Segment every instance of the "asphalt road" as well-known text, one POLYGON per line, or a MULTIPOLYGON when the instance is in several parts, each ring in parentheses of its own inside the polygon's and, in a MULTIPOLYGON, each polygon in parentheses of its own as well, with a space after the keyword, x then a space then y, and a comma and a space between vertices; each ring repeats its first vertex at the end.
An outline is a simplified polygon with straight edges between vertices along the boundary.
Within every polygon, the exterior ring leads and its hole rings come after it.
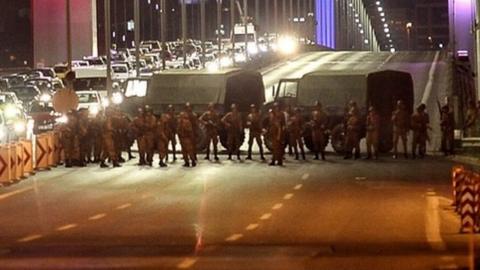
MULTIPOLYGON (((202 160, 197 168, 183 169, 180 160, 166 168, 138 168, 132 160, 119 169, 101 169, 97 166, 73 169, 57 168, 37 174, 18 184, 0 189, 0 269, 253 269, 456 269, 468 265, 470 236, 459 234, 459 219, 451 210, 450 172, 452 163, 440 157, 429 157, 423 160, 393 160, 385 155, 378 161, 345 161, 330 152, 326 161, 297 162, 288 157, 284 168, 270 167, 259 161, 225 161, 214 163, 202 160)), ((435 114, 434 98, 442 96, 442 71, 433 64, 435 53, 415 54, 410 53, 378 54, 359 52, 304 54, 293 61, 264 71, 267 88, 284 76, 299 76, 314 69, 371 68, 407 68, 415 71, 416 103, 426 99, 430 114, 435 114)))

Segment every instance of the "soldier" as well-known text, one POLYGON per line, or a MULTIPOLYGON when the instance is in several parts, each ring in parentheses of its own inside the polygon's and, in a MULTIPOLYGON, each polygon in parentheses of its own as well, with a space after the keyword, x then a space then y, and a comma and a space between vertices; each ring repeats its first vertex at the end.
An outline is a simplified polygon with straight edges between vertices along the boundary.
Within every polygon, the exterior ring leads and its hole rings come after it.
POLYGON ((255 104, 250 104, 250 112, 248 116, 247 115, 247 120, 246 125, 249 130, 248 153, 247 160, 252 160, 252 148, 254 140, 255 140, 259 148, 261 160, 265 160, 263 151, 262 132, 263 129, 262 124, 261 117, 255 104))
POLYGON ((185 106, 185 111, 192 125, 193 133, 193 139, 194 137, 193 143, 194 147, 193 148, 195 159, 195 160, 199 160, 197 158, 196 143, 197 133, 199 129, 198 117, 197 114, 193 112, 193 108, 192 106, 188 101, 185 106))
POLYGON ((373 106, 370 106, 369 109, 366 122, 366 136, 367 154, 368 152, 366 160, 367 159, 371 159, 372 157, 372 147, 373 149, 373 155, 375 159, 378 159, 379 131, 380 133, 380 118, 375 109, 373 106))
POLYGON ((473 100, 469 102, 469 106, 467 111, 466 113, 466 117, 465 121, 464 128, 465 137, 473 137, 475 132, 475 126, 478 116, 478 111, 475 103, 473 100))
POLYGON ((394 154, 393 158, 396 159, 398 158, 398 143, 400 139, 403 145, 404 153, 404 157, 408 159, 407 148, 407 136, 409 129, 409 117, 404 104, 402 100, 398 100, 396 109, 393 113, 391 118, 393 126, 393 136, 394 150, 394 154))
POLYGON ((124 150, 125 146, 126 131, 128 127, 128 123, 125 123, 121 112, 117 106, 113 106, 111 107, 112 111, 112 123, 114 132, 113 133, 114 143, 115 147, 115 151, 117 154, 117 160, 121 163, 125 162, 125 158, 124 160, 122 156, 122 151, 124 150))
POLYGON ((360 158, 360 139, 361 124, 359 112, 356 102, 350 100, 349 105, 349 111, 346 117, 346 125, 345 140, 346 154, 344 159, 350 159, 352 156, 352 152, 354 152, 354 158, 356 159, 360 158))
POLYGON ((296 108, 293 110, 293 114, 290 115, 287 124, 287 128, 289 141, 289 145, 292 146, 293 150, 295 154, 295 159, 299 161, 299 156, 298 149, 299 147, 303 160, 306 160, 303 141, 304 123, 303 116, 302 116, 300 108, 296 108))
POLYGON ((138 110, 138 114, 134 119, 131 124, 131 128, 132 132, 135 136, 139 153, 139 161, 138 165, 142 166, 147 164, 146 163, 146 141, 144 132, 145 128, 145 117, 143 108, 139 108, 138 110))
MULTIPOLYGON (((167 149, 168 151, 168 144, 171 143, 172 147, 173 161, 176 161, 176 143, 177 145, 176 138, 176 129, 177 121, 174 107, 170 104, 167 109, 167 114, 165 114, 165 116, 167 120, 166 127, 165 126, 166 131, 165 131, 168 138, 167 149)), ((168 161, 168 155, 167 153, 166 161, 168 161)))
POLYGON ((62 127, 61 130, 61 142, 64 150, 65 162, 65 167, 70 169, 73 165, 74 161, 75 142, 75 138, 77 133, 77 118, 73 110, 66 113, 67 121, 62 127))
POLYGON ((450 154, 453 155, 454 153, 454 127, 455 129, 454 117, 453 113, 450 112, 450 109, 448 105, 446 105, 441 108, 441 122, 440 124, 442 133, 441 142, 441 148, 445 155, 446 156, 450 154))
POLYGON ((109 166, 105 162, 107 158, 111 160, 113 167, 121 167, 117 160, 118 156, 115 150, 114 137, 114 131, 113 122, 114 114, 110 108, 107 108, 105 114, 105 120, 103 124, 102 133, 103 144, 103 148, 100 166, 102 168, 106 168, 109 166))
POLYGON ((212 103, 210 103, 207 108, 206 112, 200 116, 199 120, 205 126, 206 130, 206 134, 207 138, 206 137, 207 144, 206 155, 205 159, 208 160, 210 159, 210 144, 213 144, 214 158, 217 162, 219 160, 218 155, 218 151, 217 147, 218 143, 218 129, 220 118, 215 111, 215 105, 212 103))
POLYGON ((283 166, 283 162, 285 151, 285 144, 284 146, 285 138, 285 117, 284 113, 280 109, 279 103, 275 103, 272 110, 269 113, 269 121, 268 134, 270 138, 272 145, 272 162, 268 165, 273 166, 277 165, 279 166, 283 166))
POLYGON ((157 148, 159 155, 159 166, 162 167, 167 167, 167 165, 164 161, 166 158, 168 150, 168 142, 169 142, 166 131, 169 119, 168 115, 167 114, 163 114, 162 116, 158 118, 156 126, 156 133, 155 131, 157 148))
POLYGON ((425 112, 426 106, 423 104, 417 107, 416 113, 413 114, 411 118, 411 124, 413 132, 412 150, 412 154, 414 159, 416 158, 417 148, 420 158, 424 157, 426 153, 426 144, 429 139, 428 135, 429 123, 429 115, 425 112))
POLYGON ((99 113, 96 117, 92 119, 90 125, 89 134, 91 142, 91 149, 92 147, 91 153, 93 153, 93 163, 99 163, 101 159, 101 155, 103 148, 102 130, 104 118, 103 114, 99 113))
POLYGON ((155 135, 157 120, 151 108, 147 106, 145 106, 145 111, 144 122, 145 120, 144 131, 145 144, 146 154, 146 159, 147 163, 151 168, 153 161, 153 157, 155 150, 155 135))
POLYGON ((311 127, 311 134, 314 150, 315 160, 319 160, 319 154, 321 154, 322 160, 325 160, 325 148, 327 141, 326 129, 328 122, 328 118, 327 114, 323 111, 321 103, 317 101, 315 104, 315 108, 312 112, 312 119, 310 123, 311 127))
POLYGON ((231 160, 232 158, 232 154, 236 154, 238 160, 241 160, 240 154, 241 138, 242 133, 243 135, 243 130, 242 119, 241 115, 238 111, 236 104, 231 104, 231 111, 224 116, 221 120, 225 127, 227 131, 227 140, 228 152, 229 156, 228 159, 231 160))
POLYGON ((194 168, 196 165, 196 160, 194 147, 194 139, 195 139, 193 130, 193 126, 186 112, 182 112, 179 116, 177 126, 177 131, 182 149, 182 153, 184 161, 184 167, 189 167, 191 163, 194 168))
POLYGON ((79 151, 78 166, 85 167, 90 157, 89 149, 90 149, 88 133, 89 129, 89 112, 87 108, 83 108, 79 110, 78 119, 78 135, 77 133, 79 151))

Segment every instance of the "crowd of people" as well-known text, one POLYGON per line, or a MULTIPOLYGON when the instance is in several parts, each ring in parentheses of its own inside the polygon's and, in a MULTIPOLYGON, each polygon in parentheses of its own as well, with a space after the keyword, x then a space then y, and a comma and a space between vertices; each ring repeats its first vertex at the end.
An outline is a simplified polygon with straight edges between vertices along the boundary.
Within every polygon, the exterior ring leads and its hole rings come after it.
MULTIPOLYGON (((108 107, 103 114, 90 119, 87 109, 67 112, 67 122, 57 127, 64 152, 65 167, 85 166, 89 163, 97 163, 102 167, 109 167, 108 162, 114 167, 120 167, 125 160, 122 153, 128 153, 127 160, 135 159, 130 150, 136 141, 140 166, 152 166, 154 155, 158 154, 160 167, 166 167, 170 155, 173 161, 177 159, 176 154, 178 137, 185 167, 195 167, 198 161, 197 154, 197 140, 200 130, 204 131, 206 143, 205 159, 219 161, 218 148, 220 132, 226 131, 228 160, 234 157, 241 161, 240 147, 243 142, 244 129, 248 129, 248 149, 246 159, 251 160, 254 142, 258 145, 260 160, 266 161, 264 146, 267 140, 271 150, 271 166, 284 164, 286 148, 297 160, 306 158, 304 138, 307 134, 311 138, 314 160, 325 159, 325 149, 329 141, 328 114, 324 111, 320 102, 316 102, 307 118, 299 107, 285 110, 276 102, 264 118, 258 108, 252 104, 248 115, 243 118, 236 105, 231 105, 230 111, 222 117, 216 110, 215 104, 209 104, 207 110, 199 116, 193 110, 191 105, 187 103, 182 111, 177 114, 173 106, 169 106, 165 112, 158 116, 147 106, 139 109, 136 117, 131 120, 115 106, 108 107)), ((404 158, 409 158, 407 141, 411 130, 411 154, 413 158, 425 156, 427 143, 429 139, 430 121, 424 104, 419 105, 411 116, 403 101, 399 100, 390 120, 393 127, 393 158, 399 158, 398 145, 402 145, 404 158)), ((366 159, 378 159, 381 125, 381 119, 375 107, 369 107, 366 118, 362 118, 360 111, 355 101, 350 101, 346 109, 344 121, 344 139, 345 159, 360 158, 360 141, 365 134, 367 153, 366 159)), ((441 108, 442 151, 446 154, 453 154, 454 117, 447 104, 441 108)))

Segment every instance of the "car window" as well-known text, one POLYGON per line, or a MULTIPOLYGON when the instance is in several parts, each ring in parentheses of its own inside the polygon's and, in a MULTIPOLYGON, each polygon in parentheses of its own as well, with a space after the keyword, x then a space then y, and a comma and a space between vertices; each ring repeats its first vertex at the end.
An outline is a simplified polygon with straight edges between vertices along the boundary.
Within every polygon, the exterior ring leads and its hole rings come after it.
POLYGON ((94 93, 77 93, 77 94, 79 98, 79 103, 97 103, 98 101, 98 96, 94 93))

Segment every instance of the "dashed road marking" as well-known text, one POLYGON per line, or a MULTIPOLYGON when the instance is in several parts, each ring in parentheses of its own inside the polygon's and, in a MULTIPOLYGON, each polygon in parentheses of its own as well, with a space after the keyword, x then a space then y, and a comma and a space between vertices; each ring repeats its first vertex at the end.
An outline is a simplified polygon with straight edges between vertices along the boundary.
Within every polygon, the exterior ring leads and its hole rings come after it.
POLYGON ((271 218, 272 214, 270 213, 265 213, 267 214, 263 214, 260 218, 260 220, 267 220, 271 218))
POLYGON ((257 229, 259 226, 259 224, 255 223, 251 224, 250 224, 245 228, 247 231, 251 231, 257 229))
POLYGON ((197 261, 197 259, 195 258, 186 258, 181 262, 177 265, 178 270, 179 269, 187 269, 192 267, 197 261))
POLYGON ((231 242, 241 239, 243 236, 243 234, 232 234, 232 235, 226 238, 225 241, 230 242, 231 242))
POLYGON ((95 220, 98 220, 103 218, 107 215, 104 213, 100 213, 102 214, 99 214, 89 217, 88 220, 93 220, 91 221, 95 220))
POLYGON ((303 174, 302 179, 302 180, 306 180, 311 176, 307 173, 304 173, 306 174, 303 174))
POLYGON ((299 184, 295 186, 294 189, 295 190, 299 190, 304 186, 301 184, 299 184))
POLYGON ((426 238, 433 250, 442 251, 446 249, 446 246, 441 236, 440 225, 439 200, 439 198, 435 196, 427 196, 427 205, 425 213, 425 228, 426 238))
POLYGON ((17 242, 23 243, 33 241, 39 239, 43 237, 43 235, 39 234, 35 234, 31 235, 18 239, 17 242))
POLYGON ((0 195, 0 200, 3 200, 13 196, 19 194, 32 190, 33 190, 33 187, 28 187, 20 189, 14 191, 3 194, 0 195))
POLYGON ((285 200, 289 200, 295 195, 291 193, 286 194, 283 198, 285 200))
POLYGON ((131 203, 127 203, 122 205, 121 205, 115 208, 118 210, 122 210, 130 207, 133 205, 131 203))
POLYGON ((428 196, 434 196, 437 194, 435 192, 431 191, 430 191, 425 194, 428 196))
POLYGON ((77 224, 73 223, 71 224, 69 224, 62 226, 59 227, 55 230, 60 231, 64 231, 72 229, 78 226, 77 224))
POLYGON ((283 207, 283 204, 282 203, 279 203, 275 204, 272 208, 273 210, 277 210, 283 207))

